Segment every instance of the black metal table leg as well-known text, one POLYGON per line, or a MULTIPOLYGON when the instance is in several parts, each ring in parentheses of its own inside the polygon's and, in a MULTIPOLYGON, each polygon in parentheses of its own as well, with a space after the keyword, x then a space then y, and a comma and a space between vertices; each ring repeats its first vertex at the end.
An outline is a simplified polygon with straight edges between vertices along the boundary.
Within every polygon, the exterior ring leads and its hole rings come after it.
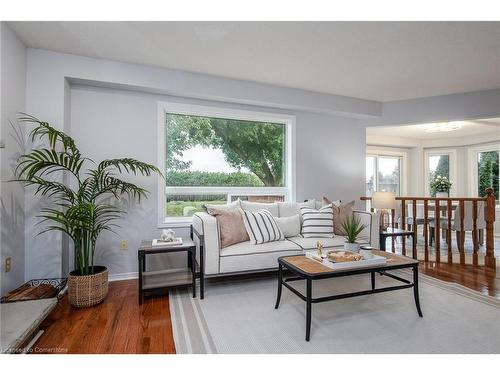
POLYGON ((190 263, 192 274, 192 286, 193 292, 192 290, 193 298, 197 297, 196 296, 196 251, 196 247, 190 251, 188 255, 188 259, 191 259, 190 263))
POLYGON ((200 299, 204 299, 204 286, 205 282, 204 257, 204 245, 203 247, 200 243, 200 299))
POLYGON ((418 313, 420 317, 424 317, 421 310, 419 298, 418 281, 418 264, 413 267, 413 284, 415 302, 417 310, 418 313))
POLYGON ((144 300, 143 289, 143 276, 142 274, 144 270, 144 256, 145 255, 140 252, 139 251, 138 258, 138 263, 139 275, 138 279, 139 283, 139 305, 142 305, 144 300))
POLYGON ((371 272, 371 289, 374 290, 375 290, 375 272, 371 272))
POLYGON ((282 290, 282 279, 283 281, 282 274, 282 268, 283 268, 281 264, 279 264, 278 275, 278 284, 277 297, 275 307, 275 309, 278 309, 280 302, 282 290))
POLYGON ((379 235, 380 249, 382 251, 386 251, 386 236, 385 236, 382 234, 379 235))
POLYGON ((310 341, 311 319, 312 296, 312 280, 308 279, 306 281, 306 341, 310 341))

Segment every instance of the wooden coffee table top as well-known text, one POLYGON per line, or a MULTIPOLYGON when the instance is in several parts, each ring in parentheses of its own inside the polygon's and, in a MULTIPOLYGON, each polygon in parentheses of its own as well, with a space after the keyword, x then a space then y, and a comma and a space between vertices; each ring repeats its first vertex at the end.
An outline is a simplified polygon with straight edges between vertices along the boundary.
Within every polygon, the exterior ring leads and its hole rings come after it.
POLYGON ((317 261, 311 259, 303 255, 286 256, 279 258, 286 266, 291 266, 307 275, 318 275, 328 273, 333 273, 331 274, 349 272, 355 270, 360 270, 376 268, 402 268, 406 266, 411 266, 418 263, 419 261, 408 257, 394 254, 379 250, 372 250, 373 254, 387 258, 387 263, 382 265, 365 266, 357 268, 355 267, 344 269, 335 270, 325 266, 317 261))

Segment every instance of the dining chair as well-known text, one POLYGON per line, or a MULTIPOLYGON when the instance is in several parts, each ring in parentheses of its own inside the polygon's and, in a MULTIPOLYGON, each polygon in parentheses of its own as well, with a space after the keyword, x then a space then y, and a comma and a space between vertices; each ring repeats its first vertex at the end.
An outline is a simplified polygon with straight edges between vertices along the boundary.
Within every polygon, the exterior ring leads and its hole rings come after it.
MULTIPOLYGON (((484 216, 484 202, 480 201, 477 202, 477 218, 476 227, 477 231, 474 235, 473 202, 467 200, 464 204, 464 209, 463 232, 460 223, 461 214, 460 205, 456 206, 450 228, 448 228, 448 218, 440 218, 440 228, 444 231, 451 230, 456 232, 456 236, 457 246, 460 251, 464 248, 465 238, 465 232, 472 232, 474 247, 478 242, 481 246, 483 243, 483 234, 486 227, 486 222, 484 216)), ((429 222, 430 242, 431 247, 435 236, 435 221, 433 220, 429 222)))

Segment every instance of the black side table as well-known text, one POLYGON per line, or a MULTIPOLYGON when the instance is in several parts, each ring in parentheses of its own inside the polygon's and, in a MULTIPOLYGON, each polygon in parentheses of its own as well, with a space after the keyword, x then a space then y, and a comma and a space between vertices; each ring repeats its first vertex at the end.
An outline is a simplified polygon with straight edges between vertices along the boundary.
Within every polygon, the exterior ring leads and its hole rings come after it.
POLYGON ((411 236, 412 240, 413 258, 415 259, 417 258, 416 249, 416 241, 415 234, 413 231, 396 228, 389 227, 385 230, 380 230, 379 238, 380 240, 380 250, 386 251, 386 239, 389 237, 396 237, 411 236))
POLYGON ((144 292, 168 288, 175 286, 182 286, 191 285, 192 289, 193 297, 196 297, 196 269, 198 265, 196 259, 196 246, 192 239, 188 237, 182 237, 182 245, 164 245, 152 246, 152 241, 143 241, 138 251, 139 290, 139 304, 142 304, 144 300, 144 292), (146 255, 155 254, 180 252, 185 251, 188 253, 188 263, 186 268, 182 268, 154 271, 146 271, 146 255))

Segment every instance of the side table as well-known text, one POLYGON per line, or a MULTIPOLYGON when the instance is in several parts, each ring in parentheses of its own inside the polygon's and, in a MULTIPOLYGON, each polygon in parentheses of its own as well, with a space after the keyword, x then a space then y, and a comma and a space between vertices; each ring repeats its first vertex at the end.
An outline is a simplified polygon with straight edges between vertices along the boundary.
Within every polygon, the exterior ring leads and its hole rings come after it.
POLYGON ((413 259, 417 259, 416 245, 416 241, 415 234, 413 231, 396 228, 389 227, 385 230, 380 230, 379 238, 380 240, 380 250, 386 251, 386 239, 389 237, 395 237, 412 236, 412 245, 413 259))
POLYGON ((141 305, 144 300, 144 292, 168 288, 175 286, 182 286, 191 285, 192 289, 193 297, 196 297, 196 269, 198 265, 196 259, 196 246, 192 239, 188 237, 182 237, 182 245, 164 245, 152 246, 152 241, 142 241, 140 248, 138 250, 139 295, 139 304, 141 305), (179 252, 184 251, 188 253, 188 262, 187 267, 173 269, 154 271, 146 271, 146 256, 153 254, 161 254, 179 252))

